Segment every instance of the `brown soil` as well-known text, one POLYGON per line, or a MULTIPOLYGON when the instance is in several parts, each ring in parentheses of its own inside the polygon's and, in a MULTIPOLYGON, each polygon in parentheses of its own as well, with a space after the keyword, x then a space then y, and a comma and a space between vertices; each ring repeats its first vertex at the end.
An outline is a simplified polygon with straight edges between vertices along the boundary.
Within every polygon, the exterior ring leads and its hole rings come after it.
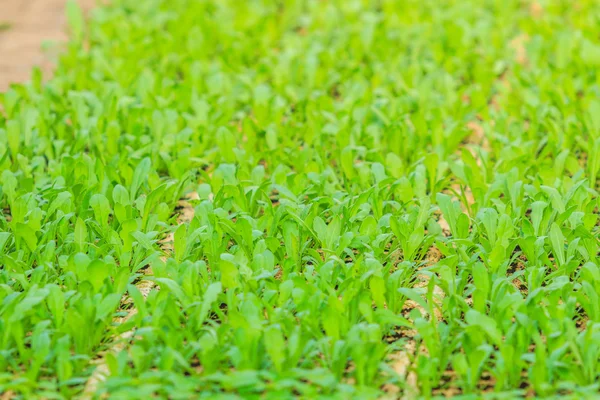
MULTIPOLYGON (((20 83, 28 81, 34 66, 40 66, 46 77, 51 73, 59 46, 55 46, 47 52, 42 51, 42 44, 48 42, 61 43, 67 39, 65 8, 66 0, 0 0, 0 92, 5 91, 11 83, 20 83)), ((89 10, 94 4, 95 0, 77 0, 84 10, 89 10)))

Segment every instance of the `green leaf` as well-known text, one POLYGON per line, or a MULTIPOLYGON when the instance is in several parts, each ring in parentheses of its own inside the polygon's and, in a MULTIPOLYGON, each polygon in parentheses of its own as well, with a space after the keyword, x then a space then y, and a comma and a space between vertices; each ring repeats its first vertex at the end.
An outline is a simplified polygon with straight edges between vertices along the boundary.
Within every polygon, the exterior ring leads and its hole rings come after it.
POLYGON ((83 40, 84 28, 84 19, 82 11, 78 4, 76 0, 69 0, 66 5, 66 11, 68 23, 71 30, 71 33, 76 40, 79 41, 83 40))
POLYGON ((77 247, 79 252, 85 251, 85 245, 88 240, 88 235, 86 225, 84 221, 78 217, 75 226, 74 237, 74 241, 77 247))
POLYGON ((554 256, 558 259, 558 265, 560 266, 564 265, 566 261, 565 258, 565 239, 561 229, 556 223, 553 223, 551 227, 550 234, 550 239, 552 246, 554 256))
POLYGON ((151 159, 146 157, 138 164, 133 175, 130 187, 130 201, 133 202, 137 198, 138 192, 142 184, 148 179, 148 175, 150 171, 151 165, 151 159))

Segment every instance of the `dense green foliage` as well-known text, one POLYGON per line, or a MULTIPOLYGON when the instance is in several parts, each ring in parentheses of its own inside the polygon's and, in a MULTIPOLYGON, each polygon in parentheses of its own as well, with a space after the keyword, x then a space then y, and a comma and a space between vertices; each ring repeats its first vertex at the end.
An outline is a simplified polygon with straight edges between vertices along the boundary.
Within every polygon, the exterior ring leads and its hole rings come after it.
POLYGON ((108 366, 108 378, 93 387, 94 396, 191 398, 223 396, 273 398, 427 397, 443 394, 482 395, 499 398, 597 395, 600 370, 600 274, 597 179, 600 171, 600 38, 600 5, 597 1, 447 0, 110 0, 85 22, 74 2, 68 9, 72 37, 53 78, 44 84, 38 71, 30 84, 13 86, 0 100, 0 391, 19 398, 69 398, 80 395, 99 364, 108 366), (178 224, 180 198, 193 198, 194 218, 178 224), (137 286, 141 280, 156 284, 147 296, 137 286))

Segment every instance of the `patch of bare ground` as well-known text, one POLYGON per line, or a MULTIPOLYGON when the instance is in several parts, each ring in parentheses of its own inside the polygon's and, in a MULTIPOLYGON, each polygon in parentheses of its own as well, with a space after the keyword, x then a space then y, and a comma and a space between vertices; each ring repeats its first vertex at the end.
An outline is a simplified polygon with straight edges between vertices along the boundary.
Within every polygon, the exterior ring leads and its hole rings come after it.
MULTIPOLYGON (((109 374, 109 369, 105 359, 106 353, 101 353, 97 359, 93 361, 96 367, 87 382, 84 389, 82 399, 89 399, 93 398, 99 387, 109 374)), ((176 209, 178 214, 177 219, 177 226, 188 222, 192 220, 194 216, 194 209, 189 200, 198 200, 198 194, 194 192, 184 199, 180 200, 176 209)), ((113 321, 115 325, 121 325, 129 321, 138 313, 137 309, 133 305, 133 300, 127 293, 122 296, 120 310, 126 310, 126 315, 121 317, 116 317, 113 321)), ((112 353, 118 353, 124 350, 133 337, 136 329, 134 328, 119 335, 113 338, 110 347, 108 351, 112 353)), ((162 258, 163 263, 167 260, 168 256, 173 251, 174 229, 160 242, 161 248, 165 254, 162 258)), ((153 289, 159 289, 153 281, 143 279, 143 276, 135 285, 145 299, 153 289)), ((153 275, 152 269, 148 267, 142 270, 144 276, 148 277, 153 275)))
MULTIPOLYGON (((383 391, 387 394, 386 398, 400 398, 407 399, 414 398, 419 394, 416 373, 410 369, 412 361, 411 360, 414 356, 417 350, 416 347, 417 345, 415 339, 408 339, 405 344, 402 350, 397 352, 390 354, 387 361, 397 375, 403 379, 405 383, 404 391, 399 386, 391 384, 387 384, 382 387, 383 391)), ((416 335, 415 331, 412 336, 416 335)))
POLYGON ((10 390, 0 394, 0 400, 11 400, 15 398, 17 398, 16 397, 15 393, 10 390))
MULTIPOLYGON (((53 51, 45 52, 41 48, 45 42, 64 43, 68 39, 67 32, 65 10, 66 0, 0 0, 0 92, 6 91, 12 83, 22 83, 28 81, 31 76, 32 68, 38 66, 47 78, 52 72, 57 55, 60 50, 60 45, 55 47, 53 51)), ((87 13, 94 5, 96 0, 77 0, 80 7, 87 13)))
MULTIPOLYGON (((458 377, 455 371, 447 369, 443 374, 438 387, 434 388, 431 393, 435 396, 441 396, 449 398, 464 394, 460 386, 458 377)), ((481 375, 478 383, 477 384, 477 391, 480 393, 490 393, 494 391, 496 384, 496 379, 488 371, 484 371, 481 375)))
MULTIPOLYGON (((387 362, 395 372, 404 382, 403 388, 397 385, 388 383, 381 388, 386 394, 386 398, 393 398, 410 399, 418 397, 419 391, 416 372, 411 369, 412 363, 418 353, 422 354, 427 352, 426 348, 421 345, 417 350, 417 340, 415 339, 418 333, 415 329, 409 329, 402 327, 398 327, 393 334, 389 335, 384 338, 385 342, 392 343, 402 341, 404 342, 400 350, 392 352, 388 357, 387 362)), ((434 265, 442 259, 443 255, 437 247, 433 246, 427 252, 425 258, 425 268, 434 265)), ((440 321, 443 317, 438 306, 441 305, 445 294, 440 287, 435 286, 433 299, 436 304, 434 311, 434 318, 440 321)), ((423 314, 428 314, 428 311, 424 309, 413 300, 406 300, 402 310, 402 315, 409 318, 410 312, 415 309, 419 310, 423 314)), ((422 289, 428 287, 430 279, 429 275, 418 273, 413 287, 422 289)))

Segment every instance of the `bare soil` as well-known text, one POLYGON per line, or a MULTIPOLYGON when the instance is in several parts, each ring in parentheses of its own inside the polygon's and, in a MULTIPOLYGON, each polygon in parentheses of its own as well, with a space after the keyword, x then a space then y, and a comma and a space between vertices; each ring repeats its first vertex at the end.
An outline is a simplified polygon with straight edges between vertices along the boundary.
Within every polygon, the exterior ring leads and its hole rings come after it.
MULTIPOLYGON (((60 43, 64 43, 67 38, 65 7, 67 0, 0 0, 0 92, 5 91, 11 83, 20 83, 28 81, 33 67, 38 66, 43 70, 45 78, 51 74, 56 56, 60 48, 60 43), (52 42, 57 44, 47 51, 42 51, 42 45, 46 42, 52 42)), ((94 4, 95 0, 77 0, 84 10, 89 10, 94 4)))

